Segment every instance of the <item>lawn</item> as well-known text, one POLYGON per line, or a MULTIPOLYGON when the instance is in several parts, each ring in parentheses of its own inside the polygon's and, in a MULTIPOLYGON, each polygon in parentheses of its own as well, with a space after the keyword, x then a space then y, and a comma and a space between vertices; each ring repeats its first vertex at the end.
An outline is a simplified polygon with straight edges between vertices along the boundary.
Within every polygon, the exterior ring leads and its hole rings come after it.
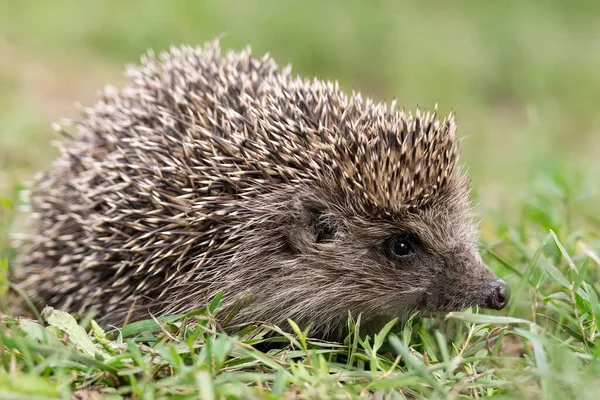
POLYGON ((274 327, 251 327, 230 337, 220 332, 212 317, 220 299, 189 315, 173 316, 164 321, 147 321, 104 332, 88 319, 79 323, 58 310, 45 309, 38 321, 12 319, 6 312, 0 322, 0 398, 21 399, 88 398, 277 398, 470 398, 475 397, 596 399, 600 393, 600 305, 599 301, 600 237, 600 115, 596 109, 600 101, 600 4, 589 0, 572 2, 523 0, 496 2, 376 2, 206 1, 146 2, 142 1, 0 2, 0 298, 4 304, 7 272, 16 254, 9 239, 22 228, 19 193, 36 171, 48 167, 56 153, 50 143, 60 138, 51 130, 51 122, 76 115, 75 103, 91 104, 102 85, 122 83, 124 64, 136 62, 149 47, 158 52, 173 44, 200 44, 221 34, 223 48, 239 49, 250 44, 256 55, 268 52, 282 65, 291 63, 296 73, 338 80, 342 87, 384 100, 395 99, 408 109, 438 105, 441 112, 456 110, 463 162, 469 166, 482 229, 481 252, 485 262, 513 288, 510 306, 499 312, 469 310, 434 319, 415 318, 367 339, 360 337, 360 320, 349 319, 352 332, 344 344, 315 342, 301 330, 287 334, 274 327), (264 341, 278 341, 280 345, 266 351, 264 341), (275 335, 267 340, 265 332, 275 330, 275 335))

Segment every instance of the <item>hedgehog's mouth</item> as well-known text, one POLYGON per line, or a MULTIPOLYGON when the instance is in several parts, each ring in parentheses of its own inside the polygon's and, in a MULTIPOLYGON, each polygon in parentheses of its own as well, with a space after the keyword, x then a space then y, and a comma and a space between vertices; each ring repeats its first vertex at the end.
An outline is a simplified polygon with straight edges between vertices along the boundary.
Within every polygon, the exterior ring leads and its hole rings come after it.
POLYGON ((455 312, 464 311, 470 308, 490 309, 494 309, 494 307, 490 307, 489 303, 486 299, 486 295, 481 297, 472 299, 462 299, 458 301, 450 299, 439 299, 433 304, 430 303, 419 312, 420 315, 424 317, 433 318, 442 316, 450 312, 455 312))
POLYGON ((427 309, 419 311, 419 315, 424 318, 436 318, 443 317, 449 313, 455 312, 459 312, 464 311, 470 308, 487 308, 480 305, 478 301, 474 301, 469 303, 455 304, 450 304, 442 306, 439 306, 433 309, 427 309))
POLYGON ((450 312, 463 311, 469 308, 474 307, 491 310, 501 310, 506 307, 510 298, 510 289, 504 282, 498 279, 498 284, 470 301, 457 301, 447 300, 437 304, 433 311, 437 314, 450 312))

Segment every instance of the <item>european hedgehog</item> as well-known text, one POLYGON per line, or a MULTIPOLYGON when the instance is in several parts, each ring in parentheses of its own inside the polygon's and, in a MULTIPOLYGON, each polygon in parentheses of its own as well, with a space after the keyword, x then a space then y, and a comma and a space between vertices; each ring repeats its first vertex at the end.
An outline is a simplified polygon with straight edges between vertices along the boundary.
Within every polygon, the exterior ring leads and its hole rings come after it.
POLYGON ((289 66, 281 70, 269 56, 254 59, 250 50, 222 55, 217 41, 198 48, 178 47, 156 57, 149 51, 140 65, 127 68, 128 83, 122 89, 106 88, 96 105, 82 110, 73 135, 60 128, 69 138, 60 145, 60 155, 51 168, 39 176, 31 192, 31 231, 21 259, 22 287, 38 302, 76 313, 98 310, 98 322, 105 326, 199 308, 220 291, 224 293, 220 317, 237 310, 228 326, 265 322, 285 326, 288 317, 303 326, 313 325, 312 336, 333 339, 343 338, 349 312, 361 316, 363 327, 375 329, 394 317, 406 317, 418 312, 428 315, 476 306, 502 310, 508 300, 508 287, 483 264, 476 247, 478 236, 471 212, 469 179, 457 162, 458 154, 453 115, 438 120, 436 111, 411 113, 355 95, 347 96, 336 83, 293 77, 289 66))

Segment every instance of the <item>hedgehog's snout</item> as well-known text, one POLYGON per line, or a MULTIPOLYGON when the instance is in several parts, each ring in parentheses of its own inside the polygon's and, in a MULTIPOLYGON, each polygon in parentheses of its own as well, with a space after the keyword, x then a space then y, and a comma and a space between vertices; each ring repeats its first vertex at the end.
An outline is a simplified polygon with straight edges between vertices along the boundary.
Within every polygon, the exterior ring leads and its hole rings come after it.
POLYGON ((489 293, 486 300, 486 307, 491 309, 500 310, 504 308, 507 304, 510 298, 510 288, 502 279, 496 278, 489 283, 489 293))

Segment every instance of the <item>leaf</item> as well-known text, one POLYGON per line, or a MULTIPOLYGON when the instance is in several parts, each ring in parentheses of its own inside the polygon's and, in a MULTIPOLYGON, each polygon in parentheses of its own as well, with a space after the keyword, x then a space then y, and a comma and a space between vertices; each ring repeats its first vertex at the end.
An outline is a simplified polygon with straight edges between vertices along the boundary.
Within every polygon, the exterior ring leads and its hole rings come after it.
POLYGON ((550 233, 555 243, 559 249, 562 255, 565 259, 567 262, 570 269, 576 271, 576 268, 574 263, 564 247, 556 235, 553 230, 550 230, 550 233))
POLYGON ((441 383, 427 368, 423 362, 412 355, 408 346, 395 335, 391 334, 389 338, 390 343, 394 348, 402 357, 406 364, 411 367, 413 371, 418 372, 421 376, 427 380, 429 384, 446 397, 448 394, 447 390, 441 383))
POLYGON ((25 335, 25 337, 33 339, 41 343, 49 344, 53 346, 57 346, 58 349, 63 345, 55 334, 46 329, 36 321, 24 319, 19 322, 19 327, 25 335))
POLYGON ((0 375, 0 398, 7 399, 24 399, 28 398, 45 399, 54 399, 59 398, 59 393, 58 389, 53 382, 49 379, 34 375, 14 374, 9 375, 0 375))
POLYGON ((288 318, 288 323, 296 335, 298 336, 298 340, 300 341, 302 349, 307 353, 308 349, 306 343, 306 332, 302 332, 298 325, 292 320, 288 318))
POLYGON ((418 387, 422 385, 426 385, 426 380, 419 376, 413 372, 409 372, 395 375, 384 379, 379 379, 372 382, 367 387, 372 390, 386 390, 407 387, 413 388, 418 387))
POLYGON ((446 318, 455 319, 470 322, 482 324, 525 324, 530 325, 534 323, 530 321, 523 319, 511 317, 490 315, 484 314, 475 314, 467 312, 451 312, 446 315, 446 318))
POLYGON ((442 355, 442 360, 444 363, 448 363, 450 359, 449 353, 446 340, 442 333, 437 330, 435 332, 435 338, 439 348, 442 355))
POLYGON ((550 300, 560 300, 569 303, 571 303, 571 299, 566 293, 562 292, 556 292, 545 297, 544 302, 545 303, 546 303, 550 300))
MULTIPOLYGON (((182 318, 186 314, 175 314, 177 315, 172 315, 157 317, 156 320, 152 319, 133 322, 122 327, 120 330, 122 337, 131 337, 139 334, 145 332, 151 333, 159 331, 161 328, 160 322, 174 322, 182 318)), ((106 333, 109 334, 116 330, 112 330, 106 333)))
POLYGON ((565 289, 570 289, 570 283, 564 275, 559 269, 555 267, 553 263, 548 261, 543 263, 542 267, 550 279, 556 283, 556 284, 565 289))
POLYGON ((219 307, 224 294, 224 292, 220 291, 222 292, 217 293, 211 301, 209 305, 209 310, 211 315, 214 315, 216 311, 219 307))
MULTIPOLYGON (((543 253, 544 249, 550 240, 552 236, 547 235, 537 248, 526 269, 521 280, 517 287, 516 293, 521 293, 526 285, 529 281, 535 269, 535 267, 543 253)), ((516 309, 518 302, 513 302, 508 312, 508 315, 513 315, 516 309)))
POLYGON ((535 332, 535 328, 528 331, 519 328, 515 328, 513 331, 522 337, 529 340, 532 344, 534 352, 534 357, 538 368, 542 373, 547 373, 548 369, 548 361, 544 352, 544 346, 547 339, 543 336, 535 332))
POLYGON ((382 346, 384 341, 387 337, 389 333, 390 329, 391 330, 398 320, 398 318, 394 318, 394 319, 388 322, 381 330, 378 334, 375 334, 374 340, 373 351, 376 352, 382 346))
POLYGON ((581 285, 585 278, 586 277, 589 265, 589 260, 590 259, 586 258, 583 263, 580 269, 579 270, 573 286, 575 291, 576 290, 581 286, 581 285))
POLYGON ((282 370, 278 370, 275 375, 275 378, 272 386, 271 387, 272 394, 273 394, 277 396, 281 396, 282 395, 286 385, 287 377, 284 371, 282 370))
POLYGON ((213 400, 211 399, 216 399, 214 383, 210 374, 206 371, 201 370, 196 373, 195 376, 196 385, 199 390, 199 398, 204 399, 213 400))
POLYGON ((78 325, 74 317, 67 313, 47 306, 42 312, 43 317, 49 325, 57 328, 68 335, 68 340, 79 350, 91 357, 95 357, 99 355, 106 359, 109 355, 94 344, 88 336, 84 328, 78 325))
POLYGON ((517 275, 519 278, 523 278, 524 274, 517 268, 512 265, 492 249, 489 248, 485 250, 491 256, 495 259, 506 268, 510 270, 513 274, 517 275))

